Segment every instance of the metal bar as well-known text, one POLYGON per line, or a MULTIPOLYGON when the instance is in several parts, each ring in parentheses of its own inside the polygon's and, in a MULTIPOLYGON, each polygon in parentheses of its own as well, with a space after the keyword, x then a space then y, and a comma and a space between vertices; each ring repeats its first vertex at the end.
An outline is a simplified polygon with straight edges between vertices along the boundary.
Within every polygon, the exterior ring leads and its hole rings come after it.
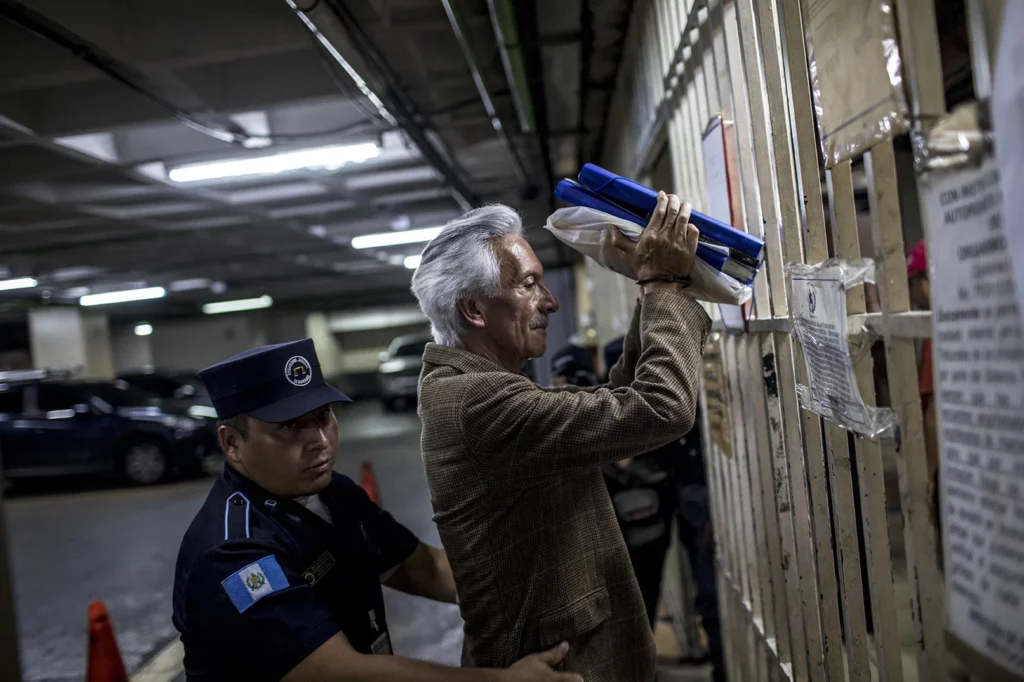
MULTIPOLYGON (((875 645, 879 680, 883 682, 901 682, 903 676, 886 507, 881 444, 876 440, 855 435, 856 464, 861 497, 862 519, 874 625, 873 640, 875 645)), ((830 176, 830 205, 835 216, 832 221, 835 255, 840 258, 859 257, 860 249, 857 239, 851 165, 845 162, 832 169, 830 176), (843 230, 851 234, 840 235, 843 230)), ((861 394, 866 404, 875 405, 875 391, 872 356, 867 351, 854 358, 854 370, 861 394)), ((866 309, 862 288, 858 287, 847 294, 847 312, 858 316, 866 309)))
MULTIPOLYGON (((930 681, 946 680, 944 626, 945 620, 942 576, 938 569, 929 507, 927 469, 915 349, 912 340, 897 338, 886 332, 885 351, 892 403, 900 418, 898 441, 898 463, 907 565, 907 577, 911 594, 911 614, 917 648, 919 679, 930 681)), ((865 157, 865 168, 868 180, 877 282, 883 317, 908 311, 910 307, 894 152, 891 139, 875 145, 865 157)))
MULTIPOLYGON (((774 618, 773 628, 779 656, 782 661, 790 661, 792 648, 788 613, 787 586, 783 561, 782 536, 774 487, 779 484, 773 477, 774 457, 759 453, 757 471, 766 531, 766 543, 765 552, 768 559, 774 618)), ((778 446, 769 427, 770 419, 778 416, 769 413, 769 398, 770 390, 767 384, 776 382, 771 334, 760 334, 753 337, 748 349, 750 353, 750 372, 759 369, 760 373, 751 375, 761 379, 753 393, 755 404, 754 415, 760 442, 766 445, 774 452, 778 446)))
MULTIPOLYGON (((760 615, 762 628, 768 640, 776 641, 776 621, 775 617, 776 601, 773 587, 774 575, 768 548, 768 518, 764 512, 765 507, 763 489, 761 484, 760 447, 748 449, 744 467, 748 478, 744 483, 749 491, 751 504, 749 511, 754 538, 757 561, 757 580, 762 608, 760 615)), ((766 440, 766 420, 757 416, 763 415, 763 384, 757 338, 751 334, 740 338, 740 361, 743 368, 743 406, 748 425, 752 427, 753 437, 756 447, 766 440)), ((779 604, 778 609, 784 608, 779 604)))
POLYGON ((935 121, 946 113, 945 93, 938 33, 935 16, 935 0, 895 0, 899 31, 899 51, 902 58, 902 67, 911 96, 911 110, 916 127, 928 128, 935 121))
POLYGON ((769 143, 771 133, 768 123, 767 105, 765 99, 765 85, 760 70, 761 52, 758 41, 753 0, 737 0, 737 17, 747 84, 753 153, 756 165, 763 225, 763 236, 766 242, 767 260, 760 277, 768 276, 769 283, 771 310, 757 310, 758 317, 772 315, 788 316, 789 312, 786 289, 777 200, 772 182, 775 174, 769 143))
POLYGON ((497 113, 477 63, 474 51, 466 35, 459 17, 458 11, 450 0, 441 0, 450 23, 455 37, 462 51, 478 94, 488 115, 493 129, 505 148, 506 153, 511 161, 518 182, 523 189, 528 184, 526 171, 515 147, 497 113))
POLYGON ((531 133, 534 128, 534 120, 531 94, 529 88, 524 86, 522 77, 518 74, 517 70, 525 71, 522 56, 522 47, 513 23, 512 30, 503 29, 503 23, 507 25, 514 21, 513 12, 510 8, 509 0, 487 0, 488 11, 507 83, 522 133, 531 133), (510 52, 509 39, 512 39, 511 49, 517 52, 515 57, 510 52), (498 6, 499 2, 501 7, 500 14, 498 6))

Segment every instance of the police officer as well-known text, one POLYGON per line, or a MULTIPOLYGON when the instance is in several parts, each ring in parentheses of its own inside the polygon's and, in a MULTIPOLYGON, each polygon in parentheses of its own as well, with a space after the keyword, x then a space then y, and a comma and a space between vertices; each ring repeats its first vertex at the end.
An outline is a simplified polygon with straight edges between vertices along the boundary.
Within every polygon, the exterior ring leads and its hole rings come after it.
POLYGON ((567 653, 566 645, 521 660, 507 670, 457 669, 392 655, 380 583, 411 594, 456 603, 455 585, 445 551, 424 544, 370 500, 358 485, 333 471, 339 431, 332 405, 350 400, 324 381, 311 339, 248 350, 200 372, 219 415, 218 438, 228 462, 183 539, 177 560, 173 599, 173 621, 184 643, 186 676, 190 681, 316 681, 578 682, 578 676, 551 670, 567 653))

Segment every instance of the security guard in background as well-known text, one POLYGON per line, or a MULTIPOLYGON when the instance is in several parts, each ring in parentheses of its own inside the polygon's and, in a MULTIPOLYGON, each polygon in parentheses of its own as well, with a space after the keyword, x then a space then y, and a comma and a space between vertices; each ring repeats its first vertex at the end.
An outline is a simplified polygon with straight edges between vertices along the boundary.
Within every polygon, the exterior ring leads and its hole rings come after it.
POLYGON ((458 599, 445 551, 424 544, 370 500, 358 485, 333 471, 339 432, 332 405, 350 400, 324 381, 311 339, 248 350, 200 372, 219 415, 218 437, 228 464, 183 538, 177 562, 173 598, 173 620, 184 645, 188 681, 313 681, 578 682, 579 676, 552 671, 568 650, 567 644, 523 659, 507 670, 457 669, 392 655, 380 583, 411 594, 453 603, 458 599))

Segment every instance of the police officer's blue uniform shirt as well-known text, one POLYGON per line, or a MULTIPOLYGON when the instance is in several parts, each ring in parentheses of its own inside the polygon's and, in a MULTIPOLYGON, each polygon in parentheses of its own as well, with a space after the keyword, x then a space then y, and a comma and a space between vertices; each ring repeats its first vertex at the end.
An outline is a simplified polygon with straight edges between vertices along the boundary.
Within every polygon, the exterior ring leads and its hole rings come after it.
MULTIPOLYGON (((391 653, 380 581, 411 555, 419 544, 415 536, 370 500, 361 488, 348 478, 335 473, 328 487, 318 493, 332 521, 328 522, 293 499, 275 497, 227 465, 184 537, 177 560, 173 599, 173 620, 184 645, 188 680, 279 680, 336 633, 343 632, 355 650, 365 654, 391 653)), ((274 418, 286 421, 346 398, 324 382, 309 340, 254 350, 202 372, 221 418, 257 411, 271 404, 274 418), (281 377, 292 387, 266 385, 281 377), (302 367, 296 374, 285 373, 286 364, 302 367), (251 373, 253 359, 263 365, 260 372, 251 373), (226 408, 219 396, 228 396, 226 408), (292 401, 279 399, 286 392, 292 401)))

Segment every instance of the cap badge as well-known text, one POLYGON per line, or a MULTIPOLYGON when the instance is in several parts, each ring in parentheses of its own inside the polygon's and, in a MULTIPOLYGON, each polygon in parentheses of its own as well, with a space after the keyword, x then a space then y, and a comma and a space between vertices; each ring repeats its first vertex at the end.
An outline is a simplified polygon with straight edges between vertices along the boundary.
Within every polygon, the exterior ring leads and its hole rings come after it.
POLYGON ((310 364, 303 356, 293 356, 287 362, 285 366, 285 376, 289 383, 299 387, 308 385, 312 379, 312 372, 310 364))

